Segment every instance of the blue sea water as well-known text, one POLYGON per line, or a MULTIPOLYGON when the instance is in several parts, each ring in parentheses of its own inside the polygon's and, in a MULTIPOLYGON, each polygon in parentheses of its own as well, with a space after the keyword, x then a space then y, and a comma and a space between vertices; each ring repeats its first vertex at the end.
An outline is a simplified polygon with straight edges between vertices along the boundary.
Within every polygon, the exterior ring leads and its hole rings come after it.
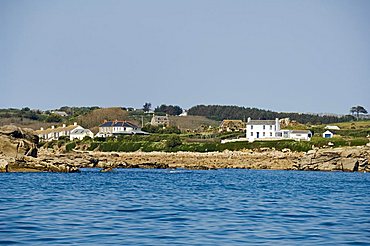
POLYGON ((215 170, 209 171, 122 169, 109 173, 101 173, 94 169, 86 169, 79 173, 0 173, 0 244, 59 245, 71 244, 76 245, 242 245, 250 244, 305 245, 347 244, 352 245, 370 245, 370 174, 362 173, 309 172, 287 171, 245 170, 215 170))

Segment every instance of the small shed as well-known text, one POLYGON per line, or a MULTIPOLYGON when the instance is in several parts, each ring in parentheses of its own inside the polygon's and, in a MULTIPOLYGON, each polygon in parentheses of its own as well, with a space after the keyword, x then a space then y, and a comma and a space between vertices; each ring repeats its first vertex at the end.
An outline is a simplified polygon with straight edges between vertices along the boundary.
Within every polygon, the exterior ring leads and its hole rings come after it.
POLYGON ((325 129, 330 130, 340 130, 340 128, 338 126, 334 125, 327 125, 325 128, 325 129))
POLYGON ((330 131, 328 130, 324 132, 322 136, 324 137, 322 138, 332 138, 334 134, 330 131))
POLYGON ((290 132, 290 138, 297 140, 303 140, 310 141, 312 136, 312 132, 308 130, 293 130, 291 131, 290 132))

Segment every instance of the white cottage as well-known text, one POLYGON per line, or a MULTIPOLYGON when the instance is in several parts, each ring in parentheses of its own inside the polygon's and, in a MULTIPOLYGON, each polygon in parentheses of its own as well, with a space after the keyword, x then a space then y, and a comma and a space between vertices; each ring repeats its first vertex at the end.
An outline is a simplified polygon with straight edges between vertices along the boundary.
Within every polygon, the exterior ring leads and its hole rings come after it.
POLYGON ((96 136, 99 137, 107 137, 119 135, 128 135, 132 134, 145 135, 149 133, 142 131, 140 127, 128 121, 120 121, 114 120, 116 121, 106 121, 102 124, 99 127, 99 131, 96 136))
POLYGON ((274 120, 251 120, 251 118, 248 118, 248 120, 246 128, 246 137, 249 141, 253 141, 259 139, 273 139, 277 137, 278 137, 276 133, 280 131, 280 126, 278 117, 274 120))
POLYGON ((252 142, 256 140, 274 140, 291 139, 299 141, 303 140, 310 141, 312 136, 312 132, 308 130, 296 130, 280 129, 279 119, 277 118, 274 120, 252 120, 248 118, 246 134, 248 141, 252 142))
POLYGON ((57 140, 61 137, 65 136, 69 137, 72 131, 78 129, 84 129, 84 128, 80 126, 75 122, 73 125, 66 126, 64 123, 61 127, 50 126, 52 127, 47 129, 42 128, 39 130, 35 131, 35 132, 38 136, 41 142, 42 141, 46 141, 57 140))
POLYGON ((90 131, 92 130, 87 129, 83 129, 77 128, 73 130, 70 133, 70 140, 77 139, 81 140, 86 137, 94 138, 94 134, 90 131))

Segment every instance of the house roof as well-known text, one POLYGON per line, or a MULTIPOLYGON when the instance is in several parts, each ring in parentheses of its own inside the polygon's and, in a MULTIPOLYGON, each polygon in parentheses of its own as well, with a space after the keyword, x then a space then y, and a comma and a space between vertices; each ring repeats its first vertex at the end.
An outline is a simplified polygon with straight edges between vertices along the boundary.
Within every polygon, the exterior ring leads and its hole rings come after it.
POLYGON ((326 129, 333 130, 340 130, 340 128, 338 126, 334 125, 328 125, 324 128, 326 129))
POLYGON ((73 129, 75 130, 71 131, 71 134, 80 134, 88 133, 92 132, 88 129, 73 129))
POLYGON ((333 132, 328 130, 323 133, 324 134, 333 134, 333 132))
POLYGON ((126 121, 109 121, 105 122, 102 124, 98 126, 100 127, 124 127, 139 128, 138 126, 130 122, 126 121))
POLYGON ((251 121, 247 122, 247 125, 275 125, 276 123, 276 121, 274 120, 250 120, 251 121))
POLYGON ((75 129, 81 127, 78 125, 68 125, 70 126, 62 127, 63 126, 55 128, 54 129, 50 128, 43 130, 36 130, 35 133, 39 135, 40 134, 48 134, 54 132, 72 131, 75 129))
POLYGON ((291 133, 296 134, 308 134, 312 132, 308 130, 307 130, 292 130, 291 133))

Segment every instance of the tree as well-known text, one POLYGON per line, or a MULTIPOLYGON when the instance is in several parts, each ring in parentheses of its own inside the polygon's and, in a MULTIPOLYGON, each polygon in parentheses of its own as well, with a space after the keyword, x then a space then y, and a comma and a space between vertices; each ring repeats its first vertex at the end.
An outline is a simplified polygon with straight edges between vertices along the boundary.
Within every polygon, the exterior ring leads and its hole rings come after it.
POLYGON ((171 105, 167 105, 163 104, 160 106, 156 107, 154 111, 157 113, 165 113, 171 115, 179 115, 183 112, 182 108, 176 105, 177 106, 171 105))
POLYGON ((146 102, 143 106, 144 113, 145 112, 149 112, 151 108, 151 106, 152 106, 150 102, 146 102))
POLYGON ((356 116, 357 120, 359 119, 359 115, 362 114, 366 114, 368 113, 366 109, 362 106, 358 105, 359 106, 353 106, 350 110, 351 114, 355 114, 356 112, 356 116))
POLYGON ((56 114, 51 114, 46 118, 46 122, 60 122, 62 121, 62 117, 56 114))
POLYGON ((27 112, 31 110, 30 109, 29 107, 24 107, 26 108, 22 108, 21 111, 27 112))

